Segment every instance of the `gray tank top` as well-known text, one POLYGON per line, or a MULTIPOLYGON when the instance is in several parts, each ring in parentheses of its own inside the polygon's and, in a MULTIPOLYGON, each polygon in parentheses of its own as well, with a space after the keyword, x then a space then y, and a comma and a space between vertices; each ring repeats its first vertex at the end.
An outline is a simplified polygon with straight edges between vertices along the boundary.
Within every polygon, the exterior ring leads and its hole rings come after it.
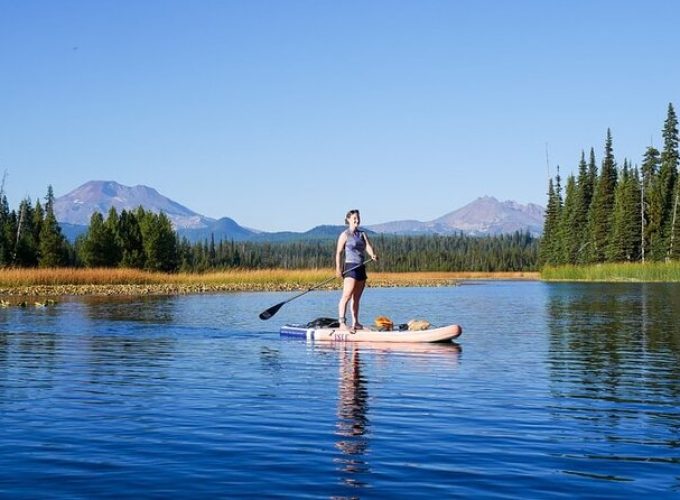
POLYGON ((345 263, 362 263, 365 259, 365 254, 366 244, 362 231, 356 231, 353 235, 348 229, 346 230, 347 238, 345 245, 345 263))

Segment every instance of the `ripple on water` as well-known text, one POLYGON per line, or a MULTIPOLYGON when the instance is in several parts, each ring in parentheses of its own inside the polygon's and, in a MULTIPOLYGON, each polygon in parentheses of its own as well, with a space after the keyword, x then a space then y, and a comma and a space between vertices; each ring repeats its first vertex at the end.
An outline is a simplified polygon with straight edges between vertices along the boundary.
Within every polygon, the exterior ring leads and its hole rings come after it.
POLYGON ((680 340, 673 328, 680 320, 667 304, 669 288, 641 287, 590 288, 529 283, 494 283, 431 289, 372 289, 362 304, 367 319, 388 311, 397 322, 422 316, 436 323, 461 322, 465 331, 458 344, 443 346, 317 345, 278 339, 277 325, 332 313, 337 305, 337 292, 317 292, 282 310, 266 324, 256 314, 291 294, 244 294, 65 301, 50 309, 0 311, 0 442, 0 491, 10 496, 52 497, 189 496, 387 497, 392 496, 517 498, 517 491, 530 498, 572 497, 575 491, 586 497, 668 496, 679 493, 680 377, 680 340))

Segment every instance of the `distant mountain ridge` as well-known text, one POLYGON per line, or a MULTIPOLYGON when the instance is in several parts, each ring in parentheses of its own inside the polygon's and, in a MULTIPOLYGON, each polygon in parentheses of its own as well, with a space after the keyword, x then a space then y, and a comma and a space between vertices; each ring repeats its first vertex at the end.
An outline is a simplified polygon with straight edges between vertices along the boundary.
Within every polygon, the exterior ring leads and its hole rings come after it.
POLYGON ((490 196, 484 196, 477 199, 461 208, 430 221, 424 222, 413 220, 398 221, 366 226, 379 233, 408 234, 443 234, 462 233, 479 236, 505 234, 520 231, 528 232, 535 236, 542 234, 545 208, 531 203, 525 205, 512 201, 501 202, 490 196))
POLYGON ((112 206, 120 213, 124 209, 130 211, 140 206, 157 213, 163 211, 170 219, 176 227, 189 228, 204 228, 209 226, 214 220, 203 216, 160 194, 154 189, 143 185, 131 186, 125 186, 113 181, 90 181, 61 197, 55 198, 54 209, 57 220, 76 225, 89 225, 91 217, 94 212, 101 212, 105 217, 112 206))
MULTIPOLYGON (((304 232, 266 232, 243 227, 229 217, 217 219, 206 217, 162 195, 152 188, 143 185, 125 186, 113 181, 90 181, 65 195, 55 198, 54 208, 55 214, 67 237, 71 240, 86 231, 93 213, 99 212, 106 216, 112 206, 120 213, 123 209, 131 211, 142 205, 147 211, 164 212, 172 222, 179 234, 193 242, 209 239, 243 241, 289 241, 299 239, 327 239, 337 237, 343 226, 321 225, 304 232)), ((523 205, 513 201, 501 202, 490 196, 484 196, 456 210, 430 221, 405 220, 365 226, 367 230, 378 233, 408 235, 427 234, 439 234, 444 235, 462 233, 479 236, 503 234, 518 231, 525 231, 535 235, 541 235, 543 226, 544 208, 534 204, 523 205)))

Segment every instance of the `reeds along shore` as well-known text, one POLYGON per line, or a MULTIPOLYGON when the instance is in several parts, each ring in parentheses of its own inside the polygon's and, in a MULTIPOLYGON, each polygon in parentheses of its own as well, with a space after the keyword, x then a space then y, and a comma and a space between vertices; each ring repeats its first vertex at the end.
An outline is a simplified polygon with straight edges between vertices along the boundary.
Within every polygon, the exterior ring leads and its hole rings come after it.
MULTIPOLYGON (((202 274, 192 274, 184 273, 172 274, 149 272, 133 269, 85 269, 58 268, 54 269, 0 269, 0 295, 58 296, 63 295, 121 295, 198 293, 228 291, 283 291, 302 290, 316 285, 334 275, 333 269, 283 270, 234 270, 202 274)), ((369 273, 370 286, 380 287, 399 286, 447 286, 457 284, 460 280, 481 279, 538 279, 538 273, 381 273, 369 273)), ((340 279, 328 283, 327 289, 340 288, 340 279)))
POLYGON ((668 262, 632 263, 607 263, 583 266, 570 265, 560 266, 547 266, 541 272, 541 279, 547 281, 575 281, 608 282, 680 282, 680 262, 676 261, 668 262))

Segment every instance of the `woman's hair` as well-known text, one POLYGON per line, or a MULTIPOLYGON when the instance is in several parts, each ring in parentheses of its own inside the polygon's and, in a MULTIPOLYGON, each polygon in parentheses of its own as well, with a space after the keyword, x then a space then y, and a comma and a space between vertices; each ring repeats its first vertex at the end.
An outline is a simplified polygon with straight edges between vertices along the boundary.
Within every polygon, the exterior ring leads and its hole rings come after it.
POLYGON ((355 214, 359 216, 360 214, 359 210, 357 209, 353 209, 348 211, 345 217, 345 225, 349 225, 349 220, 348 220, 351 216, 355 214))

